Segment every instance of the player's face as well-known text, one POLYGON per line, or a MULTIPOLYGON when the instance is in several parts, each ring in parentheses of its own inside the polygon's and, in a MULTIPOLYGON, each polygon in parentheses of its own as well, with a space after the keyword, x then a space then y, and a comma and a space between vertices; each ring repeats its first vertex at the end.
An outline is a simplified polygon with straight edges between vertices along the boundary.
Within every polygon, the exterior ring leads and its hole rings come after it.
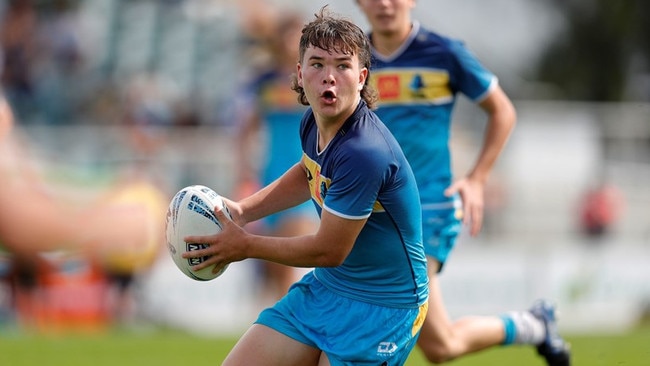
POLYGON ((298 83, 304 89, 305 95, 317 118, 333 123, 344 122, 355 110, 360 100, 360 94, 368 74, 368 70, 360 66, 358 56, 331 51, 331 52, 310 45, 305 51, 302 62, 298 66, 298 83))
POLYGON ((366 16, 372 28, 373 32, 385 35, 390 35, 396 33, 401 33, 410 28, 411 24, 410 12, 415 7, 415 0, 356 0, 359 6, 366 16))

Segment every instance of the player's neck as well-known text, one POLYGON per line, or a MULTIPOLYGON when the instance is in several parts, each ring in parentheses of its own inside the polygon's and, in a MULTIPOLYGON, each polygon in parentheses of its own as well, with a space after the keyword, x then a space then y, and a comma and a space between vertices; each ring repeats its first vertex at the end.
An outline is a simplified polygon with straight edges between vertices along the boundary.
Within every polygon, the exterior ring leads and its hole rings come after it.
POLYGON ((384 56, 389 56, 399 49, 407 40, 412 29, 412 25, 410 22, 409 25, 401 28, 401 30, 393 32, 372 32, 372 42, 373 46, 378 53, 384 56))
POLYGON ((355 111, 361 101, 361 96, 358 95, 355 102, 339 111, 339 113, 333 114, 317 113, 314 109, 314 114, 318 130, 318 151, 322 152, 329 144, 339 132, 345 123, 355 111))

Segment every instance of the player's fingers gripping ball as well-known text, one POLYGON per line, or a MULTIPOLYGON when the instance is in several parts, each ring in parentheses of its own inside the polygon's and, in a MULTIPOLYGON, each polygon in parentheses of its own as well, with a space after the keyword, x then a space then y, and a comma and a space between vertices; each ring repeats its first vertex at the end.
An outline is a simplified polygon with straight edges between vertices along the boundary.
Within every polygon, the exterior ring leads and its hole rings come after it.
POLYGON ((185 242, 184 238, 190 236, 203 236, 214 235, 222 230, 223 224, 214 213, 215 208, 221 208, 227 219, 231 219, 227 206, 225 206, 221 196, 211 189, 201 185, 194 185, 183 188, 172 198, 167 212, 166 223, 166 238, 169 252, 174 262, 181 271, 190 278, 201 281, 207 281, 219 277, 227 269, 228 265, 223 265, 218 268, 211 266, 198 270, 192 270, 193 266, 200 264, 207 260, 208 256, 189 258, 183 258, 183 253, 199 250, 207 248, 208 244, 185 242))

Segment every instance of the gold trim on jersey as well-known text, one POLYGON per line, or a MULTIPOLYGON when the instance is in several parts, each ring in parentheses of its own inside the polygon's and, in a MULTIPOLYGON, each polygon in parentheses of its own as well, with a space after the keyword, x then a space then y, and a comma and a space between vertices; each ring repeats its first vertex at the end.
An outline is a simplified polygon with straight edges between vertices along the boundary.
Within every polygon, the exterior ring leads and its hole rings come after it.
POLYGON ((321 166, 315 161, 310 158, 307 154, 303 153, 302 161, 307 170, 307 174, 310 191, 312 197, 321 208, 323 207, 325 193, 329 187, 331 183, 331 179, 325 177, 321 175, 321 166))
MULTIPOLYGON (((302 157, 302 161, 307 170, 306 172, 308 180, 311 196, 322 209, 323 207, 325 195, 331 184, 331 179, 321 175, 321 167, 317 162, 310 158, 307 154, 303 153, 302 157)), ((383 207, 379 201, 374 201, 372 212, 381 212, 385 211, 383 207)))

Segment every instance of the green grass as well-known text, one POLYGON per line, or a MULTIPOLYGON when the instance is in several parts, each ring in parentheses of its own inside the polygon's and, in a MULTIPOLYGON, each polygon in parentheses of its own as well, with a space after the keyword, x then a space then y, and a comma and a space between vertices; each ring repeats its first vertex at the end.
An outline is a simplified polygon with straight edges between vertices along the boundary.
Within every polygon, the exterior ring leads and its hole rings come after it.
MULTIPOLYGON (((15 366, 34 366, 38 365, 57 366, 126 366, 207 365, 219 365, 237 339, 231 338, 214 338, 191 335, 178 331, 164 330, 133 332, 116 331, 97 335, 83 335, 47 336, 0 330, 0 365, 15 366)), ((573 366, 650 366, 650 327, 645 327, 622 335, 612 335, 568 336, 574 353, 573 366)), ((502 366, 506 365, 545 366, 543 361, 530 346, 496 348, 460 359, 448 364, 454 366, 502 366)), ((408 366, 426 365, 417 348, 407 363, 408 366)))
MULTIPOLYGON (((573 358, 572 366, 650 366, 650 327, 644 327, 625 334, 615 335, 595 335, 565 336, 571 345, 573 358)), ((455 366, 502 366, 506 365, 545 366, 544 360, 538 356, 534 348, 525 346, 512 346, 495 348, 459 359, 448 364, 455 366)), ((427 365, 417 348, 412 354, 407 365, 415 366, 427 365)))

